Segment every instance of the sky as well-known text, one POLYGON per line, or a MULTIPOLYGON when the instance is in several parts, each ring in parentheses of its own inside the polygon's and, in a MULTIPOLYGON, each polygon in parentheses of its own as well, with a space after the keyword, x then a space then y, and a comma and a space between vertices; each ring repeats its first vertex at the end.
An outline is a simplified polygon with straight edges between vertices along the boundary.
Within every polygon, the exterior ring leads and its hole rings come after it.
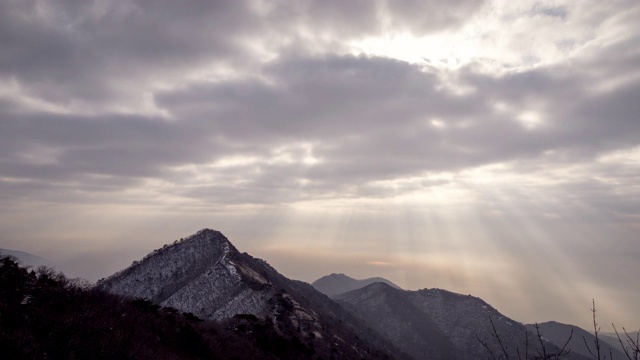
POLYGON ((589 328, 591 300, 597 301, 599 323, 637 329, 640 324, 640 3, 636 0, 580 1, 290 0, 203 1, 3 0, 0 9, 0 247, 30 252, 55 262, 69 274, 95 280, 121 269, 153 250, 205 227, 222 231, 239 250, 264 259, 288 277, 309 282, 336 271, 358 278, 383 276, 408 289, 439 288, 480 297, 521 323, 554 320, 589 328))

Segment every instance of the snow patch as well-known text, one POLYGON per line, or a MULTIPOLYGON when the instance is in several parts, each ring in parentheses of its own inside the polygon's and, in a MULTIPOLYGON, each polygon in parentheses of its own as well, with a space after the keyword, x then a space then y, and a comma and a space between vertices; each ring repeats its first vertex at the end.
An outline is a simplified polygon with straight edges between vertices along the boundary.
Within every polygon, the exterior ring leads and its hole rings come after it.
POLYGON ((228 260, 227 257, 231 252, 230 247, 228 242, 223 243, 223 255, 220 262, 229 272, 232 276, 238 280, 240 280, 240 276, 236 268, 235 264, 232 260, 228 260))

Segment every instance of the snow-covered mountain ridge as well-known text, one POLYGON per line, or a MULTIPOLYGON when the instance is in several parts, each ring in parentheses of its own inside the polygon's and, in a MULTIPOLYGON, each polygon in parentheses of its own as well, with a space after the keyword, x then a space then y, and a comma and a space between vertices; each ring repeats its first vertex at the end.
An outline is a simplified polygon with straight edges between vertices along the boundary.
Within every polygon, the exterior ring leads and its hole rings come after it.
POLYGON ((221 232, 205 228, 195 234, 154 251, 125 269, 97 283, 96 288, 128 297, 146 299, 165 307, 171 307, 204 319, 219 321, 234 319, 239 315, 260 318, 272 323, 277 332, 291 338, 296 338, 313 348, 329 353, 337 349, 342 349, 341 358, 404 358, 391 343, 373 331, 361 320, 316 290, 309 284, 288 279, 280 274, 265 261, 238 251, 221 232))
POLYGON ((272 284, 239 260, 241 254, 220 232, 208 229, 203 229, 195 234, 154 251, 125 269, 104 280, 99 281, 97 286, 107 291, 131 297, 148 299, 163 306, 170 306, 203 318, 219 320, 241 313, 263 316, 269 313, 268 301, 271 296, 272 284))

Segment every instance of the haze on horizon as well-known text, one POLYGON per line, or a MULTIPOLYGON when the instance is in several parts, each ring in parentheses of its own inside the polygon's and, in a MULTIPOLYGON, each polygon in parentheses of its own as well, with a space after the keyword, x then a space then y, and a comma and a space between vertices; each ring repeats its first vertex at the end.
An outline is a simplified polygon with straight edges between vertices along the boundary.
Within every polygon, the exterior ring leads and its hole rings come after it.
POLYGON ((603 328, 612 322, 633 330, 640 326, 640 115, 640 4, 636 1, 390 1, 136 1, 8 0, 0 3, 0 247, 25 251, 59 262, 71 274, 95 280, 115 272, 154 249, 206 227, 220 230, 241 250, 266 260, 286 276, 310 282, 335 271, 359 278, 382 276, 408 289, 436 287, 481 297, 511 318, 524 322, 555 320, 589 329, 591 299, 596 299, 603 328))

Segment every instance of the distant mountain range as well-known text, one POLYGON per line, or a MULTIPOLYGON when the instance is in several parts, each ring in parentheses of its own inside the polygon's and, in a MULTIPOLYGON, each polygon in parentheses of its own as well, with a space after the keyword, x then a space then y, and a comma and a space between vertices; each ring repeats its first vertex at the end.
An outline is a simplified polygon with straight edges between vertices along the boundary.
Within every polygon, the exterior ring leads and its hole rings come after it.
MULTIPOLYGON (((394 288, 382 282, 377 282, 364 287, 336 296, 337 301, 360 317, 367 320, 367 324, 388 338, 401 349, 416 359, 426 358, 431 359, 463 359, 466 350, 455 346, 451 338, 444 333, 431 315, 424 312, 407 296, 409 292, 394 288)), ((470 342, 479 346, 473 334, 469 338, 470 342)), ((481 348, 480 351, 475 351, 480 356, 485 354, 481 348)))
MULTIPOLYGON (((503 354, 502 346, 507 352, 506 357, 518 359, 518 350, 523 358, 526 350, 531 356, 542 350, 534 337, 522 324, 507 317, 479 298, 455 293, 440 289, 426 289, 415 291, 408 291, 393 288, 383 283, 375 283, 366 287, 336 296, 335 299, 367 321, 368 325, 383 334, 402 350, 417 359, 481 359, 492 358, 491 353, 499 359, 503 354), (529 347, 525 350, 526 336, 529 336, 529 347), (498 342, 496 335, 501 338, 498 342)), ((558 347, 551 342, 545 345, 547 353, 558 353, 558 347)), ((568 359, 586 359, 578 354, 571 353, 561 358, 568 359)))
MULTIPOLYGON (((332 274, 319 279, 311 285, 302 282, 287 279, 264 261, 239 252, 220 232, 207 229, 156 250, 127 268, 99 282, 96 288, 116 294, 149 300, 159 305, 172 307, 204 319, 223 321, 239 315, 248 315, 271 320, 278 332, 298 338, 306 345, 315 347, 321 353, 339 347, 342 352, 337 358, 380 357, 463 360, 488 358, 487 348, 498 354, 500 347, 492 331, 491 320, 504 345, 510 349, 510 355, 515 356, 515 349, 524 344, 526 327, 504 316, 481 299, 437 289, 406 291, 386 279, 376 278, 357 280, 342 274, 332 274)), ((584 359, 576 354, 571 354, 565 359, 584 359)), ((549 351, 554 351, 555 345, 548 344, 549 351)))
MULTIPOLYGON (((620 333, 617 335, 614 333, 601 333, 600 336, 603 340, 614 347, 621 352, 625 352, 620 342, 621 339, 622 342, 627 349, 631 354, 631 351, 629 345, 627 336, 622 329, 619 329, 620 333), (620 339, 617 337, 620 336, 620 339)), ((640 336, 638 331, 634 331, 627 333, 636 344, 640 344, 640 336)))
MULTIPOLYGON (((128 298, 133 307, 144 309, 147 318, 135 319, 137 310, 116 310, 131 317, 117 330, 125 334, 130 323, 157 321, 171 323, 176 321, 191 332, 189 339, 200 342, 203 355, 222 345, 224 351, 219 358, 234 358, 245 349, 254 359, 394 359, 477 360, 491 358, 524 358, 525 352, 534 357, 544 348, 547 353, 556 353, 573 327, 575 339, 568 345, 573 351, 559 359, 582 360, 589 358, 575 341, 585 339, 592 341, 588 332, 571 326, 555 323, 540 324, 539 328, 543 337, 542 346, 530 328, 505 316, 480 298, 439 289, 404 290, 384 278, 355 279, 343 274, 333 274, 320 278, 311 285, 284 277, 265 261, 238 251, 221 232, 205 229, 157 249, 125 269, 97 283, 93 291, 103 295, 91 295, 54 276, 64 286, 71 286, 69 295, 58 296, 61 302, 81 296, 96 300, 95 310, 85 309, 90 314, 111 313, 115 310, 100 310, 101 303, 117 303, 128 309, 127 301, 110 299, 105 295, 128 298), (176 311, 183 315, 175 317, 176 311)), ((131 330, 149 339, 161 339, 171 327, 156 333, 153 327, 131 330)), ((40 274, 22 273, 31 289, 45 283, 37 277, 52 278, 46 271, 40 274)), ((30 294, 10 294, 19 312, 29 308, 20 306, 20 299, 30 299, 30 294)), ((95 341, 104 330, 99 322, 89 330, 92 336, 85 341, 95 341)), ((185 344, 178 341, 173 349, 182 353, 185 344)), ((70 306, 66 317, 75 318, 75 310, 70 306)), ((94 321, 110 323, 108 315, 94 321)), ((88 323, 81 316, 77 320, 79 324, 88 323)), ((613 349, 614 358, 624 358, 613 349)), ((82 341, 84 335, 80 334, 77 341, 82 341)))
POLYGON ((315 289, 330 297, 332 297, 346 292, 358 289, 377 282, 381 282, 389 285, 397 289, 402 289, 390 281, 381 277, 377 277, 360 280, 355 279, 343 274, 332 273, 332 274, 323 277, 315 281, 311 284, 315 289))
POLYGON ((58 266, 52 262, 36 255, 21 251, 0 248, 0 255, 6 255, 15 257, 23 266, 29 266, 35 268, 42 266, 57 268, 58 266))
MULTIPOLYGON (((597 355, 595 344, 596 339, 593 333, 587 331, 573 325, 559 323, 552 321, 538 324, 540 333, 547 339, 552 342, 558 344, 564 344, 568 339, 573 330, 573 334, 567 346, 574 352, 591 358, 592 354, 597 355)), ((625 355, 620 349, 619 343, 617 338, 599 334, 600 352, 601 356, 605 356, 609 359, 626 359, 625 355)), ((535 326, 532 324, 525 325, 530 331, 535 332, 535 326)))

